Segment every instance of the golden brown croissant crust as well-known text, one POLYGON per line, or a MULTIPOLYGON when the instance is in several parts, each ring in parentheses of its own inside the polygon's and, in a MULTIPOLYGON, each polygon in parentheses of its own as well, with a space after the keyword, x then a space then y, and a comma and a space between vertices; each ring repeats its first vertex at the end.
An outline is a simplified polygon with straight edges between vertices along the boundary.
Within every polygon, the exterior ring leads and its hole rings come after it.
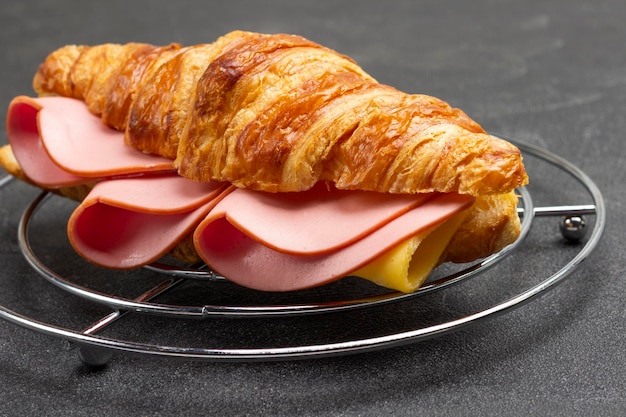
POLYGON ((504 194, 527 182, 520 151, 509 143, 489 135, 463 112, 434 97, 408 94, 378 83, 349 58, 299 36, 282 34, 268 35, 236 31, 228 34, 209 44, 185 47, 176 44, 160 47, 143 44, 84 46, 66 46, 49 55, 34 78, 33 86, 40 95, 56 94, 85 100, 89 108, 109 126, 124 131, 127 142, 138 149, 174 159, 181 175, 195 180, 206 181, 213 179, 230 182, 238 186, 272 192, 306 190, 320 180, 334 182, 340 189, 360 189, 391 193, 457 192, 475 195, 504 194))

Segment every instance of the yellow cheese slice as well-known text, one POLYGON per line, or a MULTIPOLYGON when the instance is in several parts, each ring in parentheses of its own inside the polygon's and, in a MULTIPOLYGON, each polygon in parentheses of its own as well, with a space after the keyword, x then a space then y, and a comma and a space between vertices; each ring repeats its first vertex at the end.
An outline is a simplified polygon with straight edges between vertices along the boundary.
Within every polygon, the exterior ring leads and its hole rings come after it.
POLYGON ((454 216, 443 223, 438 225, 404 241, 394 248, 374 260, 360 269, 351 274, 371 281, 381 286, 407 293, 416 291, 424 282, 432 271, 438 264, 439 259, 452 237, 467 215, 467 210, 454 216))

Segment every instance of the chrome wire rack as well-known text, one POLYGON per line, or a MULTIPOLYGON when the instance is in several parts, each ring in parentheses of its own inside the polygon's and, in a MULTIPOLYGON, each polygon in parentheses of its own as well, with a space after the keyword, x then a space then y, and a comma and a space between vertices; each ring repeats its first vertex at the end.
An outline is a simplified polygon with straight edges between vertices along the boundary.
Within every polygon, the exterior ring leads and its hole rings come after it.
MULTIPOLYGON (((413 294, 386 292, 366 286, 363 291, 348 291, 345 296, 338 296, 330 291, 313 292, 304 296, 289 294, 277 298, 264 293, 256 293, 246 298, 249 302, 243 304, 218 297, 214 303, 186 303, 175 297, 173 301, 160 301, 165 294, 170 294, 189 282, 216 289, 217 294, 237 290, 230 282, 202 266, 180 266, 166 261, 145 267, 145 271, 154 277, 154 284, 137 296, 127 297, 112 292, 95 289, 81 280, 58 272, 39 256, 33 244, 32 223, 38 212, 43 211, 51 195, 43 191, 25 209, 17 226, 17 240, 23 257, 35 273, 32 278, 41 277, 64 292, 112 310, 82 329, 75 329, 47 322, 0 305, 0 318, 23 327, 67 342, 68 350, 76 349, 82 362, 91 366, 105 365, 115 352, 129 352, 157 356, 217 361, 288 360, 361 352, 412 343, 445 334, 505 313, 530 301, 560 283, 590 255, 598 243, 604 229, 606 216, 603 198, 597 186, 584 172, 561 157, 533 145, 512 141, 528 156, 559 171, 581 187, 589 200, 588 204, 549 205, 535 206, 529 189, 519 189, 522 231, 518 240, 498 253, 473 263, 456 266, 436 274, 413 294), (340 332, 330 332, 330 339, 295 341, 270 343, 257 346, 234 342, 222 346, 155 342, 135 337, 104 336, 103 332, 128 315, 152 316, 182 322, 192 319, 214 320, 218 329, 242 325, 242 321, 255 321, 250 326, 258 328, 280 319, 288 320, 287 327, 300 317, 331 315, 331 322, 340 322, 348 315, 358 311, 384 309, 386 314, 403 314, 406 305, 420 304, 420 312, 429 305, 428 295, 448 291, 459 284, 470 285, 474 278, 490 273, 496 276, 503 274, 496 269, 503 261, 527 255, 518 254, 520 245, 532 246, 527 239, 537 217, 560 217, 559 225, 563 240, 573 242, 574 254, 562 262, 554 272, 538 277, 535 283, 524 282, 512 292, 455 316, 444 315, 443 319, 424 322, 402 316, 407 325, 370 335, 358 333, 339 337, 340 332), (587 223, 588 215, 594 219, 587 223)), ((6 188, 13 178, 6 176, 0 179, 0 188, 6 188)), ((173 325, 173 332, 185 332, 185 326, 173 325)), ((303 332, 308 332, 306 323, 294 327, 303 332)), ((515 265, 504 271, 515 270, 515 265)))

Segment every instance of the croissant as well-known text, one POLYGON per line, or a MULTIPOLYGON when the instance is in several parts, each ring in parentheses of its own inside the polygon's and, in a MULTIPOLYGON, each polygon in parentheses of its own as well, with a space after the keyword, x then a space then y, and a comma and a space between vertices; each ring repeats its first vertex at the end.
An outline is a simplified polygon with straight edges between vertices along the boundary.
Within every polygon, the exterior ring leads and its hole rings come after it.
POLYGON ((233 32, 210 44, 187 47, 176 45, 161 47, 140 44, 87 46, 67 46, 51 54, 40 67, 32 85, 39 95, 56 94, 85 100, 91 111, 100 116, 105 124, 124 131, 126 142, 139 150, 173 158, 181 176, 200 181, 217 180, 252 189, 274 192, 306 190, 319 181, 331 181, 340 189, 358 189, 392 193, 455 192, 476 195, 503 193, 525 184, 527 180, 519 150, 508 142, 492 137, 464 113, 433 97, 407 94, 378 83, 349 58, 298 36, 233 32))
POLYGON ((137 43, 90 46, 69 45, 52 52, 41 65, 33 80, 33 88, 41 96, 56 95, 84 100, 91 112, 100 117, 105 125, 124 132, 125 142, 138 150, 172 159, 179 175, 197 181, 223 181, 239 187, 268 192, 295 192, 309 189, 319 182, 329 182, 339 189, 411 194, 435 192, 468 194, 477 198, 465 222, 454 236, 441 261, 464 262, 490 254, 510 243, 519 235, 519 220, 516 210, 517 199, 513 190, 528 183, 520 151, 510 143, 490 135, 464 112, 439 99, 426 95, 405 93, 376 81, 350 58, 299 36, 283 34, 272 35, 234 31, 210 43, 184 47, 178 44, 159 46, 137 43))

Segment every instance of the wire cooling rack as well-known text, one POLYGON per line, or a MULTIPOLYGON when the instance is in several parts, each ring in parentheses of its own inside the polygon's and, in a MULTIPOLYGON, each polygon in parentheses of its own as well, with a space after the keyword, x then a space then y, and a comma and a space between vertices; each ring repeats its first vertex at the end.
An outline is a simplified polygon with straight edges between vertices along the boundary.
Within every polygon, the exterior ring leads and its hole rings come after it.
MULTIPOLYGON (((473 263, 461 265, 436 274, 414 293, 405 294, 366 287, 362 290, 335 293, 331 290, 300 292, 277 297, 263 293, 247 294, 243 302, 221 297, 210 303, 186 302, 185 296, 161 300, 191 282, 220 294, 241 290, 203 266, 182 266, 163 262, 146 266, 146 272, 155 277, 154 282, 137 296, 128 297, 95 288, 72 276, 56 271, 49 261, 43 261, 33 246, 32 224, 38 212, 46 212, 50 195, 45 192, 38 195, 25 209, 17 226, 17 241, 24 258, 34 272, 32 279, 45 278, 41 285, 51 284, 70 295, 111 310, 85 327, 77 329, 48 322, 43 319, 19 313, 13 309, 0 304, 0 317, 19 326, 66 341, 68 350, 77 350, 79 358, 87 365, 98 366, 106 364, 115 352, 128 352, 155 356, 217 361, 285 360, 355 353, 412 343, 445 334, 505 313, 534 299, 560 283, 590 255, 600 239, 605 225, 605 208, 600 190, 584 172, 563 158, 533 145, 512 141, 528 156, 556 169, 582 188, 588 203, 536 206, 528 188, 519 189, 522 231, 517 241, 496 254, 473 263), (436 316, 442 309, 428 310, 432 303, 442 302, 443 297, 428 299, 429 295, 449 291, 458 284, 478 286, 475 280, 488 274, 501 278, 502 272, 496 268, 505 261, 528 256, 519 246, 533 247, 527 238, 539 217, 558 217, 561 236, 575 247, 574 254, 563 260, 557 270, 538 277, 534 282, 523 282, 512 291, 455 315, 442 314, 442 318, 426 321, 409 318, 404 312, 419 304, 419 312, 436 316), (403 327, 390 326, 386 332, 329 331, 328 336, 318 340, 310 337, 266 338, 256 344, 239 340, 240 333, 229 330, 230 327, 272 328, 277 320, 282 320, 281 326, 302 333, 309 333, 319 330, 311 322, 319 326, 318 316, 331 316, 325 323, 340 323, 354 319, 355 312, 378 310, 393 322, 394 314, 402 316, 403 327), (128 316, 156 317, 176 324, 170 325, 173 342, 155 341, 132 332, 109 336, 102 335, 128 316), (206 327, 207 331, 223 331, 233 339, 226 343, 220 341, 182 342, 186 326, 179 324, 195 321, 216 323, 206 327), (300 318, 307 318, 302 323, 294 322, 300 318)), ((0 178, 1 193, 7 192, 11 177, 0 178)), ((191 332, 203 331, 203 326, 193 325, 191 332)), ((363 321, 371 320, 372 315, 357 315, 363 321)), ((464 297, 471 297, 472 287, 463 291, 464 297)), ((504 268, 508 275, 517 267, 504 268)), ((514 276, 504 276, 508 280, 516 280, 514 276)))

